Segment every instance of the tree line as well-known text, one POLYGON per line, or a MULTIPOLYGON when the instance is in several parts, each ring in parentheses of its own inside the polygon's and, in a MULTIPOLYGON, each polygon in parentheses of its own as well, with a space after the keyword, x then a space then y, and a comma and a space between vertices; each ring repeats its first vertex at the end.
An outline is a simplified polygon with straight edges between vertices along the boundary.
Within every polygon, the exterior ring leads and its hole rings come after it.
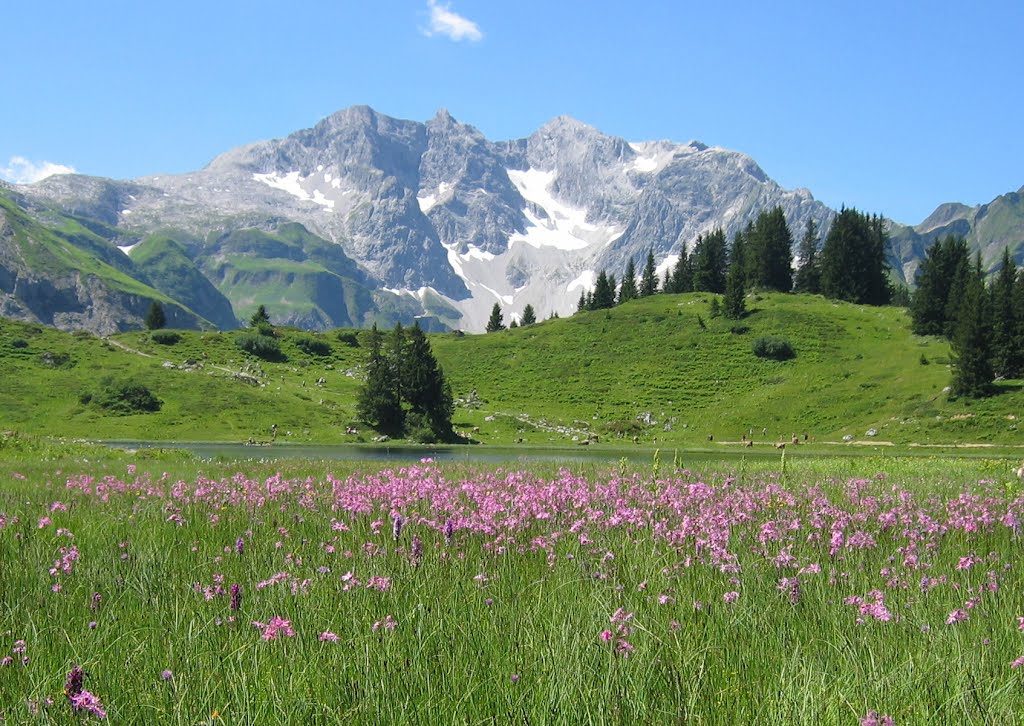
POLYGON ((885 250, 887 239, 882 218, 845 208, 837 215, 824 241, 820 241, 816 222, 809 220, 799 246, 799 261, 794 274, 793 237, 781 206, 761 212, 756 219, 735 234, 730 245, 721 227, 700 235, 689 254, 684 250, 672 268, 666 270, 662 280, 657 277, 653 249, 648 252, 646 263, 638 285, 634 260, 628 260, 621 284, 617 286, 615 276, 602 269, 597 276, 594 288, 581 293, 577 310, 598 310, 657 293, 709 292, 724 295, 724 313, 737 318, 745 314, 744 296, 748 290, 811 293, 862 304, 882 305, 891 302, 894 292, 889 282, 885 250))
POLYGON ((910 307, 913 333, 942 336, 950 340, 953 357, 952 393, 956 396, 983 397, 994 392, 994 381, 998 378, 1018 378, 1024 376, 1024 270, 1018 270, 1007 247, 994 274, 987 285, 979 251, 972 262, 964 237, 950 236, 932 244, 916 273, 917 286, 910 307))

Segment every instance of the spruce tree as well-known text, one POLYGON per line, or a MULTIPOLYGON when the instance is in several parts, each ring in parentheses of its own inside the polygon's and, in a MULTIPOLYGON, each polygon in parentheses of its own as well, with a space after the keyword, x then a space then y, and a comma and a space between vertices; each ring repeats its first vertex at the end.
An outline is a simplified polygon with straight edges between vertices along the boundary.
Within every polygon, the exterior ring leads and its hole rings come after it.
POLYGON ((656 270, 655 258, 653 252, 653 248, 650 248, 647 257, 643 273, 639 290, 639 296, 642 297, 652 296, 658 292, 658 280, 656 270))
POLYGON ((638 297, 638 290, 636 282, 636 273, 634 261, 631 257, 627 264, 619 291, 617 304, 621 304, 638 297))
POLYGON ((1016 378, 1021 374, 1021 358, 1024 354, 1017 344, 1017 323, 1014 306, 1014 287, 1017 276, 1017 270, 1008 248, 1004 248, 1000 269, 991 287, 992 353, 992 364, 994 372, 998 375, 1009 378, 1016 378))
POLYGON ((728 318, 739 320, 746 314, 745 301, 745 235, 739 231, 734 238, 727 278, 723 306, 724 315, 728 318))
POLYGON ((799 247, 799 256, 800 260, 794 282, 795 291, 801 293, 816 294, 820 293, 820 271, 818 255, 818 233, 817 224, 813 218, 808 218, 804 234, 799 247))
POLYGON ((260 304, 255 312, 250 319, 250 327, 257 328, 270 325, 270 318, 265 306, 266 305, 260 304))
POLYGON ((595 310, 608 309, 614 307, 616 294, 613 279, 602 269, 597 278, 593 292, 593 296, 588 309, 595 310))
POLYGON ((493 307, 485 331, 489 333, 497 332, 505 329, 502 312, 500 304, 496 302, 493 307))
POLYGON ((946 318, 955 277, 960 274, 958 295, 962 293, 962 287, 969 261, 967 245, 964 238, 950 236, 932 243, 918 268, 915 280, 916 286, 910 308, 913 333, 920 335, 944 335, 947 331, 946 318))
POLYGON ((588 309, 588 304, 586 295, 586 291, 581 291, 580 297, 577 304, 577 312, 584 311, 588 309))
POLYGON ((821 251, 821 292, 827 297, 861 304, 882 305, 888 303, 891 293, 886 274, 887 264, 885 258, 886 237, 883 221, 880 217, 870 217, 855 210, 843 208, 834 220, 821 251))
POLYGON ((992 382, 994 377, 991 360, 991 355, 988 298, 982 283, 979 259, 977 268, 969 274, 964 290, 964 294, 952 340, 953 368, 952 395, 976 398, 992 394, 992 382))
POLYGON ((672 292, 676 294, 690 292, 693 290, 693 257, 688 254, 684 246, 678 259, 672 270, 671 287, 672 292))
POLYGON ((365 384, 359 393, 357 403, 357 414, 360 419, 377 430, 392 436, 400 436, 404 429, 404 412, 402 408, 394 369, 384 350, 382 335, 374 324, 368 336, 365 384))
POLYGON ((692 290, 699 292, 707 292, 720 293, 724 292, 727 260, 725 233, 719 228, 706 235, 699 236, 693 251, 692 290))
MULTIPOLYGON (((416 428, 427 427, 433 440, 450 440, 453 436, 451 421, 454 408, 450 390, 442 370, 432 352, 426 336, 416 322, 408 331, 404 348, 404 362, 401 368, 402 374, 401 388, 403 401, 410 407, 406 419, 416 428)), ((424 431, 419 431, 421 438, 425 438, 424 431)))
POLYGON ((166 317, 163 308, 160 303, 156 301, 152 301, 145 317, 144 323, 147 330, 157 330, 163 328, 166 324, 166 317))
POLYGON ((536 323, 536 315, 533 306, 529 303, 523 308, 522 319, 522 325, 524 326, 536 323))
POLYGON ((777 206, 771 210, 762 211, 747 234, 746 281, 749 286, 788 293, 792 288, 792 236, 781 207, 777 206))

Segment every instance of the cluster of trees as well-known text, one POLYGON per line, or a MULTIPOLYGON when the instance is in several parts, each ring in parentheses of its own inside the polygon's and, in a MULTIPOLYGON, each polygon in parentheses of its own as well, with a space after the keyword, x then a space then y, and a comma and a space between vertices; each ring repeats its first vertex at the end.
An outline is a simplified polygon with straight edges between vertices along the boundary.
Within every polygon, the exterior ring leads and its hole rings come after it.
POLYGON ((911 306, 912 329, 917 334, 943 336, 950 340, 954 358, 953 395, 979 397, 992 394, 994 380, 999 377, 1014 378, 1024 376, 1024 270, 1018 270, 1007 248, 995 274, 987 286, 979 252, 972 263, 965 238, 951 236, 937 242, 930 248, 917 273, 917 287, 911 306))
POLYGON ((395 437, 407 436, 425 442, 452 441, 455 437, 452 427, 454 405, 451 387, 432 352, 427 338, 417 323, 407 329, 398 324, 387 338, 374 326, 369 333, 367 344, 366 381, 358 396, 357 413, 360 419, 379 431, 395 437))
MULTIPOLYGON (((493 307, 487 324, 485 329, 487 333, 497 332, 506 329, 502 308, 499 303, 495 303, 493 307)), ((520 323, 513 319, 508 327, 514 328, 531 325, 537 322, 535 310, 532 305, 528 303, 524 308, 520 323)))
POLYGON ((888 281, 885 253, 886 237, 883 218, 861 213, 853 209, 843 209, 835 219, 824 242, 820 244, 817 227, 813 220, 809 221, 799 247, 799 266, 793 271, 793 238, 781 206, 760 212, 756 220, 735 235, 730 246, 721 228, 700 235, 689 254, 683 253, 660 282, 656 274, 653 251, 649 251, 646 265, 638 288, 634 262, 629 261, 618 289, 614 276, 603 270, 598 275, 594 289, 581 295, 578 310, 595 310, 609 308, 635 298, 658 293, 710 292, 724 295, 724 313, 737 319, 745 313, 744 297, 748 289, 785 292, 806 292, 858 303, 879 305, 889 303, 893 292, 888 281))

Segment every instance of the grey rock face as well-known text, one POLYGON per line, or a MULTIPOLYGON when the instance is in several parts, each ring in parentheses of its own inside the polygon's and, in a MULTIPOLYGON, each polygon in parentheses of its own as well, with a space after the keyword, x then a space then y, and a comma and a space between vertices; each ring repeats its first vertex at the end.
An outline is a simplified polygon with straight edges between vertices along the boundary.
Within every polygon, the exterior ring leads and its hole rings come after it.
MULTIPOLYGON (((667 264, 693 244, 698 235, 721 225, 730 236, 766 209, 781 204, 796 239, 810 217, 826 232, 833 214, 805 190, 787 191, 775 184, 748 156, 695 142, 626 142, 566 116, 554 119, 526 138, 495 143, 443 110, 426 123, 393 119, 362 105, 342 110, 286 138, 249 144, 224 153, 201 170, 188 174, 117 182, 78 176, 56 177, 20 190, 25 194, 95 218, 139 237, 156 230, 176 229, 203 240, 246 228, 273 230, 290 220, 338 246, 359 265, 370 289, 391 290, 426 309, 425 300, 443 300, 449 317, 465 330, 482 331, 494 301, 501 304, 509 321, 530 302, 541 316, 572 313, 582 288, 589 286, 602 268, 619 277, 629 257, 640 261, 653 248, 658 263, 667 264)), ((200 251, 206 259, 217 259, 216 241, 200 251)), ((198 265, 210 277, 213 267, 198 265)))

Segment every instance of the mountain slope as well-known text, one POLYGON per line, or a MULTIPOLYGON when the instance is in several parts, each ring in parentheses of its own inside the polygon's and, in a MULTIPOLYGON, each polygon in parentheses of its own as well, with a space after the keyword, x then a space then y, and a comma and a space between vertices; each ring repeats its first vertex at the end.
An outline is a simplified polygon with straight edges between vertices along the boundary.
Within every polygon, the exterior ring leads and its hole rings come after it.
POLYGON ((972 253, 980 252, 986 270, 993 271, 1001 258, 1004 249, 1008 248, 1017 265, 1024 264, 1024 186, 1020 190, 1002 195, 988 203, 972 207, 957 203, 942 204, 918 226, 894 225, 890 232, 891 246, 899 260, 906 280, 912 281, 919 265, 929 247, 936 241, 950 235, 965 237, 972 253))
POLYGON ((36 222, 8 196, 0 193, 0 315, 65 328, 83 329, 104 335, 140 326, 152 300, 164 304, 168 325, 184 328, 211 327, 208 321, 122 270, 113 267, 88 250, 83 250, 60 235, 36 222))
MULTIPOLYGON (((620 275, 628 258, 640 259, 652 248, 660 265, 670 265, 701 233, 721 225, 730 236, 766 209, 781 204, 794 231, 813 218, 824 231, 834 214, 805 190, 787 191, 775 184, 748 156, 698 143, 626 142, 568 117, 555 118, 525 139, 493 142, 443 110, 426 123, 393 119, 362 105, 343 110, 285 138, 254 143, 224 153, 198 172, 120 182, 77 176, 53 177, 23 190, 35 199, 92 216, 139 238, 166 229, 180 230, 200 240, 248 228, 271 230, 290 220, 337 246, 360 267, 371 290, 393 292, 424 314, 423 300, 439 301, 455 313, 446 318, 465 330, 482 331, 493 302, 501 302, 508 316, 517 316, 528 302, 543 316, 572 312, 582 288, 590 286, 601 268, 620 275)), ((286 321, 321 326, 326 320, 286 305, 296 316, 286 321)), ((213 258, 222 253, 208 247, 203 252, 213 258)), ((296 293, 312 307, 306 293, 296 293)))

